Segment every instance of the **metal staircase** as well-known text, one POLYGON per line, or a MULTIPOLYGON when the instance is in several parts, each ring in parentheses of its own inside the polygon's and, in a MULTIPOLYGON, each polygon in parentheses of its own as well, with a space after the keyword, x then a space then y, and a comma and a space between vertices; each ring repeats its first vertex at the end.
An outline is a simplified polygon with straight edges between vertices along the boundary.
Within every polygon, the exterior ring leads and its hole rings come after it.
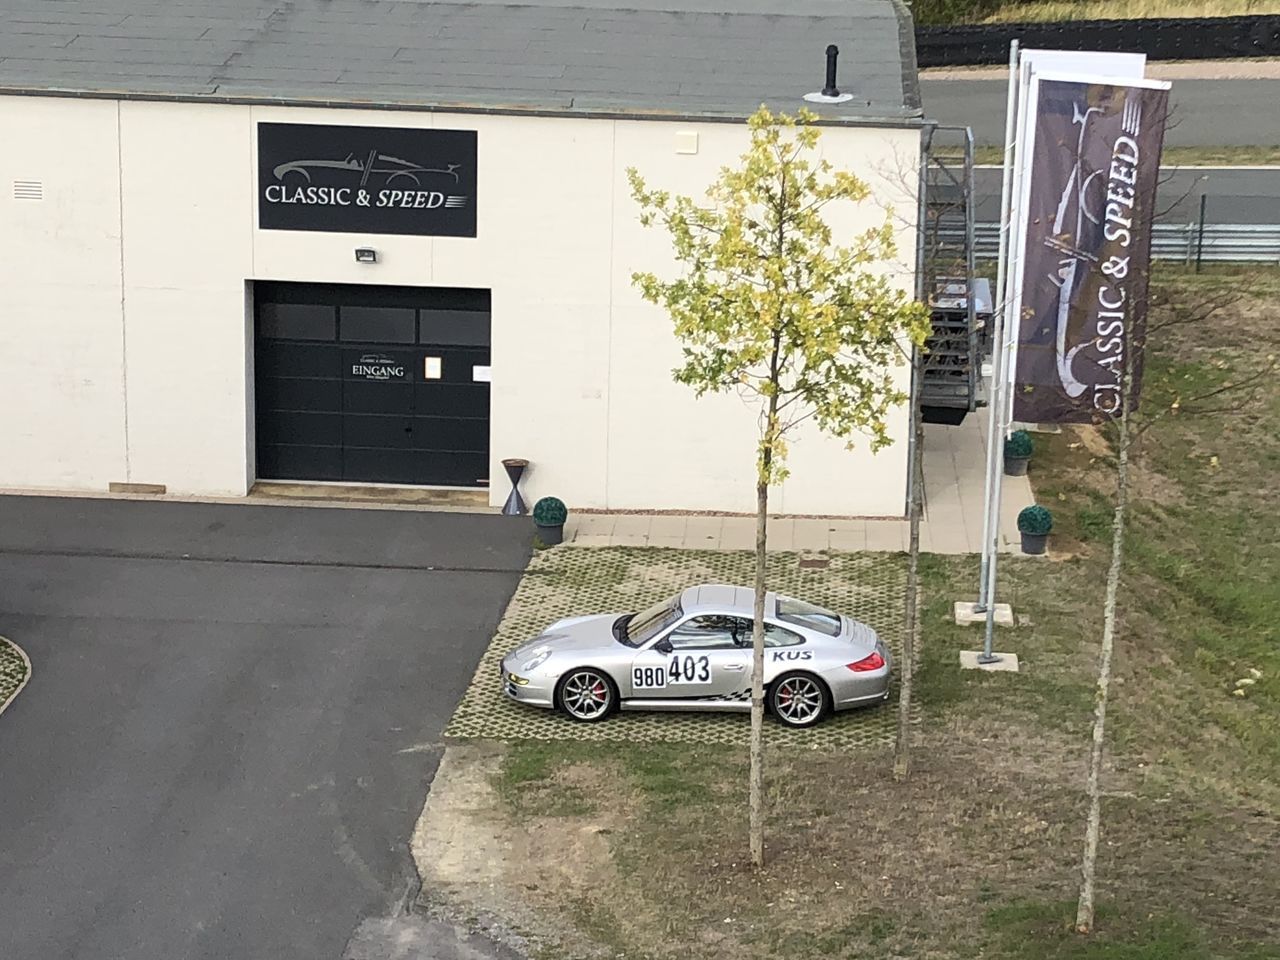
POLYGON ((984 401, 979 397, 983 334, 990 327, 991 303, 989 282, 975 276, 973 181, 974 152, 972 134, 968 127, 939 126, 926 133, 923 155, 924 216, 920 231, 922 276, 921 288, 926 292, 932 316, 932 330, 924 353, 920 397, 925 422, 957 425, 984 401))

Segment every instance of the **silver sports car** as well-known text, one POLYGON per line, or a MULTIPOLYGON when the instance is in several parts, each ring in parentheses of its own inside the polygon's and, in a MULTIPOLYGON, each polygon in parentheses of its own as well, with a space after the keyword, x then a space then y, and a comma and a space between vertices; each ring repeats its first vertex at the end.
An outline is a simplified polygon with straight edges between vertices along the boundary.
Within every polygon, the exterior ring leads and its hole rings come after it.
MULTIPOLYGON (((754 591, 750 588, 702 584, 637 613, 599 615, 559 620, 505 657, 501 665, 503 690, 508 697, 526 705, 561 710, 576 721, 602 721, 616 710, 749 711, 754 591)), ((811 727, 832 711, 885 701, 889 696, 890 653, 870 627, 834 612, 771 592, 765 595, 765 706, 781 723, 793 727, 811 727)))

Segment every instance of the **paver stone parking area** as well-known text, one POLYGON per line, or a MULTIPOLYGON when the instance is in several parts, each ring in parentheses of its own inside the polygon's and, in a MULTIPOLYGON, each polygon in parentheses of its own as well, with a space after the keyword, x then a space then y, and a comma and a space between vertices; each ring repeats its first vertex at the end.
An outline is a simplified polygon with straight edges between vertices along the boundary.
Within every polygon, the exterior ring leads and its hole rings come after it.
MULTIPOLYGON (((445 734, 450 738, 527 739, 746 744, 750 720, 742 713, 623 712, 602 723, 581 724, 559 714, 510 702, 500 691, 500 661, 510 650, 532 638, 554 620, 568 616, 637 610, 692 585, 705 582, 751 585, 755 573, 753 552, 697 551, 650 548, 596 548, 565 545, 535 555, 445 734)), ((770 553, 768 581, 772 589, 852 615, 876 629, 900 660, 902 647, 905 557, 899 554, 832 554, 826 567, 801 567, 798 553, 770 553)), ((769 721, 765 733, 772 744, 831 749, 892 742, 897 714, 893 698, 888 704, 838 713, 812 729, 794 730, 769 721)))

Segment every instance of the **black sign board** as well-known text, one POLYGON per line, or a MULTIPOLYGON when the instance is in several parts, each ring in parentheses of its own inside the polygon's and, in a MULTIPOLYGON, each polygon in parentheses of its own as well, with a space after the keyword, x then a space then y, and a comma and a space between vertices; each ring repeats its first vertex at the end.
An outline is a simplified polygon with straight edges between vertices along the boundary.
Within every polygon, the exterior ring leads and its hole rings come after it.
POLYGON ((1094 422, 1120 414, 1125 351, 1132 350, 1134 379, 1124 391, 1136 406, 1145 332, 1151 240, 1169 91, 1145 86, 1041 79, 1035 117, 1035 137, 1029 170, 1029 202, 1017 349, 1013 419, 1033 423, 1094 422))
POLYGON ((378 382, 407 382, 412 380, 413 359, 411 355, 399 353, 345 351, 343 356, 344 368, 344 378, 378 382))
POLYGON ((259 123, 258 128, 258 189, 259 227, 263 229, 434 236, 476 237, 477 140, 475 131, 297 124, 259 123))

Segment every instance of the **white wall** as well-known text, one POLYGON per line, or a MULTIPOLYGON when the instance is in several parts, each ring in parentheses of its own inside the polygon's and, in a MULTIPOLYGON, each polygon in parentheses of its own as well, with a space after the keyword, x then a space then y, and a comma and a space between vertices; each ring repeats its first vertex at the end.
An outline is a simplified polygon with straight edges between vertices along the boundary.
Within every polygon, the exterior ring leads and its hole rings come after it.
POLYGON ((0 487, 101 488, 125 476, 122 291, 120 251, 117 110, 113 102, 66 100, 51 109, 49 102, 31 98, 0 98, 0 125, 6 146, 0 153, 0 373, 3 409, 0 413, 0 487), (43 200, 15 199, 16 180, 41 182, 43 200))
MULTIPOLYGON (((672 381, 671 371, 681 360, 666 315, 641 300, 630 283, 636 269, 674 277, 669 242, 663 230, 641 228, 624 174, 626 166, 636 166, 650 186, 699 197, 721 168, 747 149, 748 135, 743 126, 621 123, 616 125, 613 315, 609 493, 610 507, 663 508, 674 492, 686 508, 753 511, 758 407, 733 393, 694 400, 691 389, 672 381), (677 131, 698 129, 699 154, 678 156, 674 149, 677 131), (661 450, 661 455, 636 457, 640 450, 661 450)), ((904 412, 894 418, 890 434, 902 440, 873 458, 860 440, 855 451, 846 451, 845 442, 821 436, 815 429, 800 428, 790 446, 791 477, 771 495, 771 509, 784 514, 901 515, 905 504, 907 422, 904 412)), ((914 223, 914 206, 903 184, 915 184, 919 136, 909 131, 827 128, 822 133, 822 153, 839 169, 850 170, 872 183, 874 200, 829 218, 837 243, 850 243, 853 233, 884 223, 884 202, 896 202, 898 215, 914 223)), ((914 237, 904 229, 899 254, 903 264, 914 263, 914 237)), ((900 268, 894 278, 910 292, 913 269, 900 268)), ((898 371, 904 390, 910 382, 906 365, 898 371)))
POLYGON ((510 490, 499 460, 523 456, 531 461, 526 490, 538 496, 553 491, 573 506, 618 506, 606 498, 611 313, 612 207, 617 174, 613 161, 614 124, 608 121, 305 110, 254 107, 254 122, 325 122, 380 126, 431 126, 477 130, 479 172, 476 238, 429 238, 274 231, 256 232, 253 276, 274 279, 486 288, 492 290, 491 502, 501 504, 510 490), (355 263, 354 247, 371 246, 380 252, 376 266, 355 263))
POLYGON ((129 481, 165 484, 171 493, 244 494, 250 453, 245 434, 250 339, 245 334, 245 279, 252 273, 250 217, 256 197, 247 163, 251 138, 243 107, 125 102, 121 104, 121 126, 125 300, 127 342, 129 481))
POLYGON ((0 157, 2 315, 0 363, 6 409, 0 420, 0 485, 8 487, 104 490, 112 482, 165 484, 174 493, 242 494, 247 490, 245 279, 251 272, 253 182, 248 164, 249 132, 244 108, 68 99, 0 97, 0 124, 10 146, 0 157), (14 199, 14 180, 41 180, 44 200, 14 199))
MULTIPOLYGON (((634 164, 655 187, 696 194, 748 143, 743 125, 594 120, 0 97, 0 119, 18 128, 23 149, 0 158, 1 201, 23 227, 3 234, 3 269, 14 271, 4 329, 14 345, 0 360, 22 417, 3 419, 1 485, 100 488, 115 480, 163 484, 178 493, 243 493, 252 479, 251 342, 245 320, 244 281, 254 279, 477 287, 493 290, 492 503, 505 499, 502 457, 531 459, 526 491, 530 498, 555 493, 575 508, 752 510, 755 413, 734 396, 696 398, 670 378, 680 355, 665 315, 641 300, 628 279, 635 269, 674 273, 664 234, 640 228, 624 172, 634 164), (430 238, 256 230, 256 123, 261 121, 474 129, 478 132, 479 192, 477 238, 430 238), (45 202, 10 200, 12 179, 45 178, 45 202), (676 154, 676 133, 698 132, 697 154, 676 154), (352 250, 367 245, 380 251, 377 265, 356 264, 352 250), (46 319, 52 303, 65 319, 54 332, 46 319)), ((905 416, 896 417, 893 433, 900 442, 876 456, 806 432, 792 446, 793 477, 773 496, 776 510, 793 513, 895 515, 902 511, 906 470, 905 416)), ((897 198, 899 214, 910 223, 918 135, 911 130, 824 129, 823 150, 833 162, 872 181, 877 198, 897 198)), ((872 203, 833 225, 844 231, 879 223, 884 212, 872 203)), ((912 263, 912 231, 902 232, 901 259, 912 263)))
MULTIPOLYGON (((530 499, 553 493, 575 507, 622 509, 754 510, 755 412, 734 395, 697 399, 670 377, 680 355, 665 314, 642 301, 629 280, 634 270, 674 271, 665 234, 640 227, 624 171, 635 165, 653 186, 696 195, 748 145, 745 125, 371 113, 262 107, 253 109, 254 121, 316 122, 474 129, 478 132, 479 190, 477 238, 412 238, 258 231, 255 243, 255 277, 490 288, 493 296, 492 503, 501 505, 507 492, 499 460, 519 456, 533 462, 524 486, 530 499), (698 132, 698 154, 676 154, 676 133, 698 132), (363 244, 379 249, 379 264, 356 265, 351 250, 363 244)), ((891 434, 902 440, 876 456, 804 430, 792 446, 793 477, 773 497, 778 511, 815 514, 900 515, 905 503, 907 417, 901 410, 892 420, 891 434)), ((833 227, 857 231, 884 222, 884 203, 893 203, 904 228, 915 223, 914 190, 919 137, 911 130, 824 128, 823 155, 872 182, 875 200, 847 212, 833 227)), ((900 235, 898 283, 911 290, 915 234, 907 228, 900 235)), ((899 372, 904 390, 910 377, 905 365, 899 372)))

